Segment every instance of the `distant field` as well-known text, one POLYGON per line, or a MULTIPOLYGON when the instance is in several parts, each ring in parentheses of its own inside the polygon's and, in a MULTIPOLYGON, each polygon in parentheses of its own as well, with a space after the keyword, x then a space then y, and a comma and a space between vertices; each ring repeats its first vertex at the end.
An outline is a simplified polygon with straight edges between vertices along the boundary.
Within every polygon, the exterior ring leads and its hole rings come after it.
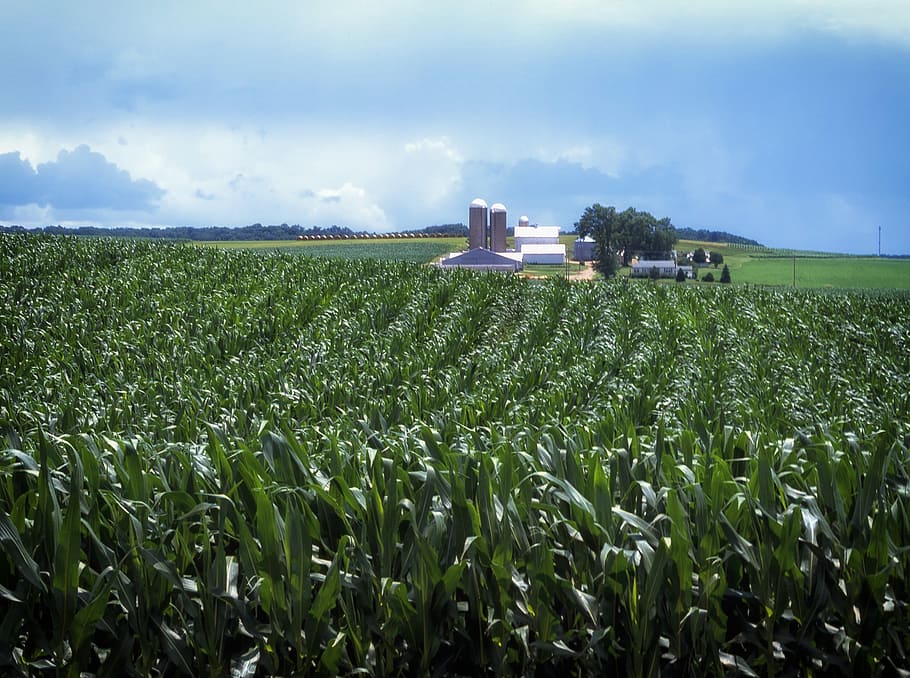
MULTIPOLYGON (((910 260, 899 260, 851 257, 835 258, 797 258, 795 260, 796 286, 818 288, 883 288, 910 289, 910 260)), ((731 263, 731 273, 736 281, 773 285, 792 285, 794 277, 794 258, 754 258, 737 264, 731 263)))
MULTIPOLYGON (((396 239, 391 238, 371 240, 290 241, 255 241, 203 242, 201 246, 223 249, 239 249, 286 252, 311 257, 349 259, 372 259, 428 263, 447 253, 462 250, 466 245, 465 238, 440 238, 396 239)), ((796 286, 805 288, 880 289, 910 289, 910 259, 888 259, 806 252, 796 254, 796 286)), ((729 265, 734 283, 791 287, 793 283, 793 251, 740 248, 725 244, 680 240, 677 247, 681 251, 690 251, 698 246, 723 253, 725 264, 729 265)), ((525 268, 525 275, 540 276, 564 273, 564 267, 532 266, 525 268)), ((564 235, 559 239, 567 246, 567 257, 572 257, 575 235, 564 235)), ((710 270, 717 280, 722 267, 702 267, 702 275, 710 270)), ((629 275, 630 268, 620 268, 619 277, 629 275)), ((508 246, 514 245, 510 237, 508 246)))
POLYGON ((465 244, 465 238, 420 238, 416 239, 337 240, 323 241, 247 241, 225 242, 205 242, 200 245, 222 249, 237 249, 277 251, 309 257, 351 259, 373 259, 419 263, 427 263, 447 253, 461 249, 465 244))
MULTIPOLYGON (((733 283, 764 285, 793 286, 794 254, 796 263, 796 286, 803 288, 831 288, 854 289, 868 288, 885 289, 910 289, 910 259, 894 259, 841 255, 828 255, 816 252, 797 252, 777 250, 753 251, 743 248, 731 247, 725 244, 680 241, 677 248, 682 252, 701 246, 708 250, 717 250, 724 255, 724 263, 729 266, 733 283)), ((716 270, 713 266, 702 269, 702 275, 711 269, 716 280, 722 267, 716 270)))

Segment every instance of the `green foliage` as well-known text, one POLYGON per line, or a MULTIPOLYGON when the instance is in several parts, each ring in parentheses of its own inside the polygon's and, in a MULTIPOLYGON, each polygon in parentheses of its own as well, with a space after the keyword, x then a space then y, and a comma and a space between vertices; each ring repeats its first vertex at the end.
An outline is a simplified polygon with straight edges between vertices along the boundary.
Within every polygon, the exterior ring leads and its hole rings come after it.
POLYGON ((686 275, 685 271, 681 268, 680 267, 677 271, 676 278, 676 282, 678 282, 682 283, 686 281, 686 275))
POLYGON ((703 264, 707 262, 707 256, 706 252, 703 247, 699 247, 694 250, 692 256, 692 260, 697 264, 703 264))
POLYGON ((709 261, 716 269, 719 264, 724 263, 724 259, 723 254, 713 249, 710 253, 709 261))
POLYGON ((730 271, 728 265, 725 265, 721 272, 720 283, 731 283, 731 278, 730 271))
POLYGON ((540 281, 371 260, 347 262, 133 241, 0 235, 0 445, 0 672, 5 674, 226 675, 733 674, 815 675, 894 672, 907 666, 910 444, 910 299, 897 295, 826 294, 738 287, 540 281))
POLYGON ((705 282, 711 283, 715 281, 715 279, 712 272, 708 271, 701 279, 704 283, 705 282))
MULTIPOLYGON (((676 234, 669 218, 657 219, 648 212, 640 212, 631 207, 618 213, 613 206, 606 207, 595 204, 586 208, 580 220, 575 224, 579 237, 591 236, 596 240, 598 260, 612 255, 621 258, 622 265, 627 267, 633 256, 647 254, 651 258, 667 258, 677 239, 676 234)), ((608 270, 612 265, 608 262, 603 265, 608 270)))
POLYGON ((595 249, 595 254, 596 258, 593 264, 593 268, 605 278, 614 278, 619 270, 619 257, 609 249, 605 249, 598 245, 595 249))

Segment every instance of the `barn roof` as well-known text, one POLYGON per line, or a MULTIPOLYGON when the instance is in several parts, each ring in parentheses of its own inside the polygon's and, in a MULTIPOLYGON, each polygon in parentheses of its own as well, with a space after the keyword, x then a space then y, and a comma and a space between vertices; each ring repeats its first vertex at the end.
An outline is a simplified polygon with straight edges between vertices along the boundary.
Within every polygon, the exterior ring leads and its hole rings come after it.
POLYGON ((482 248, 478 248, 451 255, 440 262, 441 267, 510 267, 514 269, 520 268, 521 262, 520 253, 498 253, 482 248))

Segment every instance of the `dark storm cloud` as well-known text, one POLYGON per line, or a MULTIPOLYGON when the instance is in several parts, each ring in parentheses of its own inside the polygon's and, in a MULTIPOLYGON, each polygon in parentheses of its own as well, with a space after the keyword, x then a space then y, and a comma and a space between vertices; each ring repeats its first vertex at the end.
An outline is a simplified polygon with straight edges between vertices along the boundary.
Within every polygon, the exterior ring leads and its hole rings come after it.
POLYGON ((129 173, 110 162, 101 154, 93 151, 83 144, 71 151, 61 150, 55 161, 40 164, 35 168, 17 152, 0 154, 0 204, 7 206, 23 206, 34 204, 59 210, 102 209, 138 211, 153 211, 165 191, 152 181, 145 179, 133 179, 129 173))

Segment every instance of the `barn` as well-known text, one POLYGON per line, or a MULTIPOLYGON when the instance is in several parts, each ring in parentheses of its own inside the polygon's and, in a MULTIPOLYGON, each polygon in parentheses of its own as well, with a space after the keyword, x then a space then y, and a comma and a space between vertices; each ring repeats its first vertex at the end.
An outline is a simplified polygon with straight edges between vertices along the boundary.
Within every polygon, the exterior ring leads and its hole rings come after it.
POLYGON ((563 243, 535 244, 529 244, 527 243, 522 245, 521 254, 523 263, 530 264, 551 264, 560 265, 565 263, 566 259, 566 247, 563 243))
POLYGON ((482 248, 477 248, 450 255, 439 262, 439 266, 443 268, 461 268, 474 270, 515 272, 522 269, 522 258, 519 253, 511 252, 495 252, 482 248))

